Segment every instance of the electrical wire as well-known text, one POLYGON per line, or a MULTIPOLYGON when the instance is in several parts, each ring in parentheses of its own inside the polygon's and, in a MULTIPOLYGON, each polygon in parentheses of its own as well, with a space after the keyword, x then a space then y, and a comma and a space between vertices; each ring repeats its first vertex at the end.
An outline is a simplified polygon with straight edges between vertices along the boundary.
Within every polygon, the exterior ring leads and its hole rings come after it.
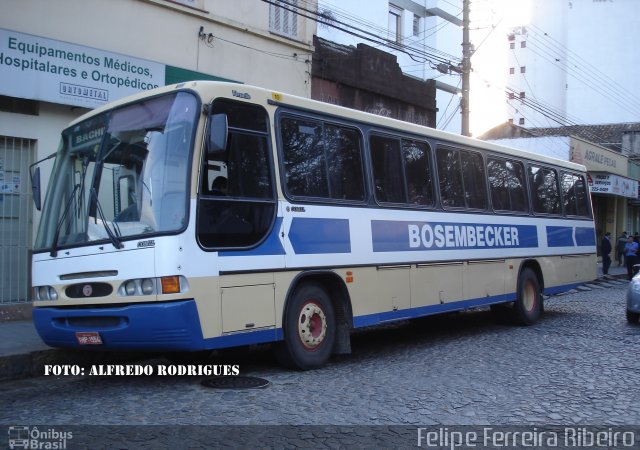
MULTIPOLYGON (((434 62, 450 64, 451 61, 457 59, 453 55, 449 55, 436 49, 426 46, 430 51, 408 47, 402 44, 381 37, 379 32, 370 31, 357 26, 351 25, 341 20, 335 19, 329 19, 324 15, 313 8, 309 8, 301 5, 307 4, 304 0, 294 3, 289 0, 261 0, 264 2, 274 6, 282 8, 290 12, 333 28, 358 38, 384 46, 403 53, 415 61, 420 62, 434 62)), ((387 35, 387 29, 385 31, 382 35, 387 35)))
POLYGON ((593 72, 596 78, 608 84, 615 85, 618 90, 625 93, 627 95, 636 103, 640 103, 640 98, 628 90, 614 79, 603 72, 580 55, 552 37, 546 32, 535 25, 531 25, 531 28, 534 34, 542 40, 547 40, 551 41, 550 46, 554 46, 567 54, 569 58, 574 58, 578 61, 572 61, 572 65, 579 66, 588 71, 593 72))
POLYGON ((569 59, 566 53, 548 45, 540 41, 540 37, 534 33, 527 35, 527 49, 532 53, 547 61, 548 62, 587 87, 592 91, 599 94, 609 101, 630 113, 640 116, 640 109, 637 105, 640 101, 635 102, 629 92, 624 92, 611 86, 611 80, 597 75, 592 71, 579 64, 569 59))
MULTIPOLYGON (((536 99, 535 91, 534 90, 531 86, 526 76, 522 71, 523 67, 526 71, 526 66, 522 66, 517 57, 515 50, 512 50, 512 53, 515 60, 517 64, 520 69, 522 76, 524 79, 534 99, 536 99)), ((551 126, 551 124, 549 121, 549 126, 551 126)))

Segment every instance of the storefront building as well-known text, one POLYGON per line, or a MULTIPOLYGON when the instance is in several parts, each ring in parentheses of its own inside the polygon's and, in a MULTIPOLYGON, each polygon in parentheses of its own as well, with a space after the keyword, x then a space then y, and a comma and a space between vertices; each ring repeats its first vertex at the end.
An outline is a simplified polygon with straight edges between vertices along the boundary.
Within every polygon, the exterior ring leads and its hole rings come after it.
MULTIPOLYGON (((224 80, 261 86, 306 97, 310 97, 311 61, 316 22, 272 4, 250 0, 223 2, 211 0, 73 0, 54 2, 47 0, 3 0, 0 4, 0 155, 0 304, 29 301, 30 250, 40 217, 33 206, 29 176, 29 166, 57 150, 60 132, 71 121, 89 110, 130 94, 173 83, 197 79, 224 80)), ((52 164, 51 160, 42 164, 42 185, 46 187, 52 164)))
POLYGON ((624 155, 575 137, 571 137, 570 144, 570 161, 582 164, 587 168, 594 214, 598 243, 605 232, 610 232, 613 237, 617 238, 624 231, 633 233, 635 229, 634 224, 637 222, 633 219, 637 214, 637 206, 632 206, 638 199, 638 181, 629 177, 629 165, 628 158, 624 155))

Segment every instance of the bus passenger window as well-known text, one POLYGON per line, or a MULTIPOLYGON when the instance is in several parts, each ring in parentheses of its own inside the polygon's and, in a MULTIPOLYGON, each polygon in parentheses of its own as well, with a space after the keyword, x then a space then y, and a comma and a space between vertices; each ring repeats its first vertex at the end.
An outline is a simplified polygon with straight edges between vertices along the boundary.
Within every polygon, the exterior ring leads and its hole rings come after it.
POLYGON ((353 201, 364 201, 365 195, 360 134, 354 129, 304 118, 284 117, 281 121, 282 150, 287 191, 291 196, 353 201))
POLYGON ((480 153, 465 151, 460 151, 462 166, 462 174, 464 186, 466 205, 467 208, 476 209, 487 209, 487 197, 486 182, 483 157, 480 153))
POLYGON ((378 136, 371 136, 370 142, 375 191, 375 197, 379 202, 398 203, 405 203, 407 199, 404 182, 402 175, 403 171, 400 150, 400 140, 378 136))
POLYGON ((464 189, 459 154, 457 150, 442 148, 438 148, 436 153, 441 199, 443 207, 465 207, 464 189))
POLYGON ((359 133, 355 130, 342 127, 327 125, 324 130, 328 167, 328 174, 331 198, 336 199, 363 201, 365 197, 363 171, 359 133))
POLYGON ((433 205, 434 201, 432 179, 432 171, 430 163, 430 150, 427 144, 421 142, 406 140, 402 139, 402 144, 406 183, 407 181, 408 203, 415 205, 433 205))
POLYGON ((552 169, 530 166, 529 169, 529 181, 531 189, 533 212, 545 214, 561 214, 560 203, 560 197, 558 185, 558 178, 556 172, 552 169))
POLYGON ((562 178, 562 186, 564 213, 565 215, 589 217, 589 213, 587 197, 587 191, 583 177, 576 175, 567 173, 563 173, 562 178))
POLYGON ((499 211, 528 212, 528 205, 525 184, 526 183, 523 164, 517 161, 489 158, 487 165, 489 183, 493 209, 499 211))
POLYGON ((284 118, 281 121, 281 132, 287 191, 294 196, 321 197, 328 198, 328 190, 327 175, 321 123, 298 119, 284 118))

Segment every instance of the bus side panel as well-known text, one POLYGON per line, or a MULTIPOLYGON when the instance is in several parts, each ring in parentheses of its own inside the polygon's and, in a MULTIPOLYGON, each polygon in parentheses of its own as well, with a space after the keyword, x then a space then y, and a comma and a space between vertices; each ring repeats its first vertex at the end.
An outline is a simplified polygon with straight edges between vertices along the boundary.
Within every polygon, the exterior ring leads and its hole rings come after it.
POLYGON ((505 260, 482 260, 478 261, 470 261, 465 264, 464 283, 464 300, 482 299, 493 300, 499 302, 504 300, 506 272, 507 268, 505 260))
POLYGON ((422 264, 415 265, 412 271, 412 307, 417 307, 433 305, 455 301, 460 301, 463 297, 463 288, 462 284, 464 263, 460 262, 450 262, 452 263, 422 264))

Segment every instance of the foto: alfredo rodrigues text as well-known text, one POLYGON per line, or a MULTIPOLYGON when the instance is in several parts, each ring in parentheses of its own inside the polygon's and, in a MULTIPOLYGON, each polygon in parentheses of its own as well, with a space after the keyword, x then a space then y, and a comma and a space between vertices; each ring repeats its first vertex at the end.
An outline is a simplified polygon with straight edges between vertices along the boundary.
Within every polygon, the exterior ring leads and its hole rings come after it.
POLYGON ((63 376, 177 376, 235 376, 239 375, 240 371, 239 365, 223 365, 205 364, 201 365, 191 364, 170 364, 166 365, 162 364, 153 365, 147 364, 108 364, 92 365, 87 368, 79 365, 49 365, 44 365, 44 375, 63 376))

